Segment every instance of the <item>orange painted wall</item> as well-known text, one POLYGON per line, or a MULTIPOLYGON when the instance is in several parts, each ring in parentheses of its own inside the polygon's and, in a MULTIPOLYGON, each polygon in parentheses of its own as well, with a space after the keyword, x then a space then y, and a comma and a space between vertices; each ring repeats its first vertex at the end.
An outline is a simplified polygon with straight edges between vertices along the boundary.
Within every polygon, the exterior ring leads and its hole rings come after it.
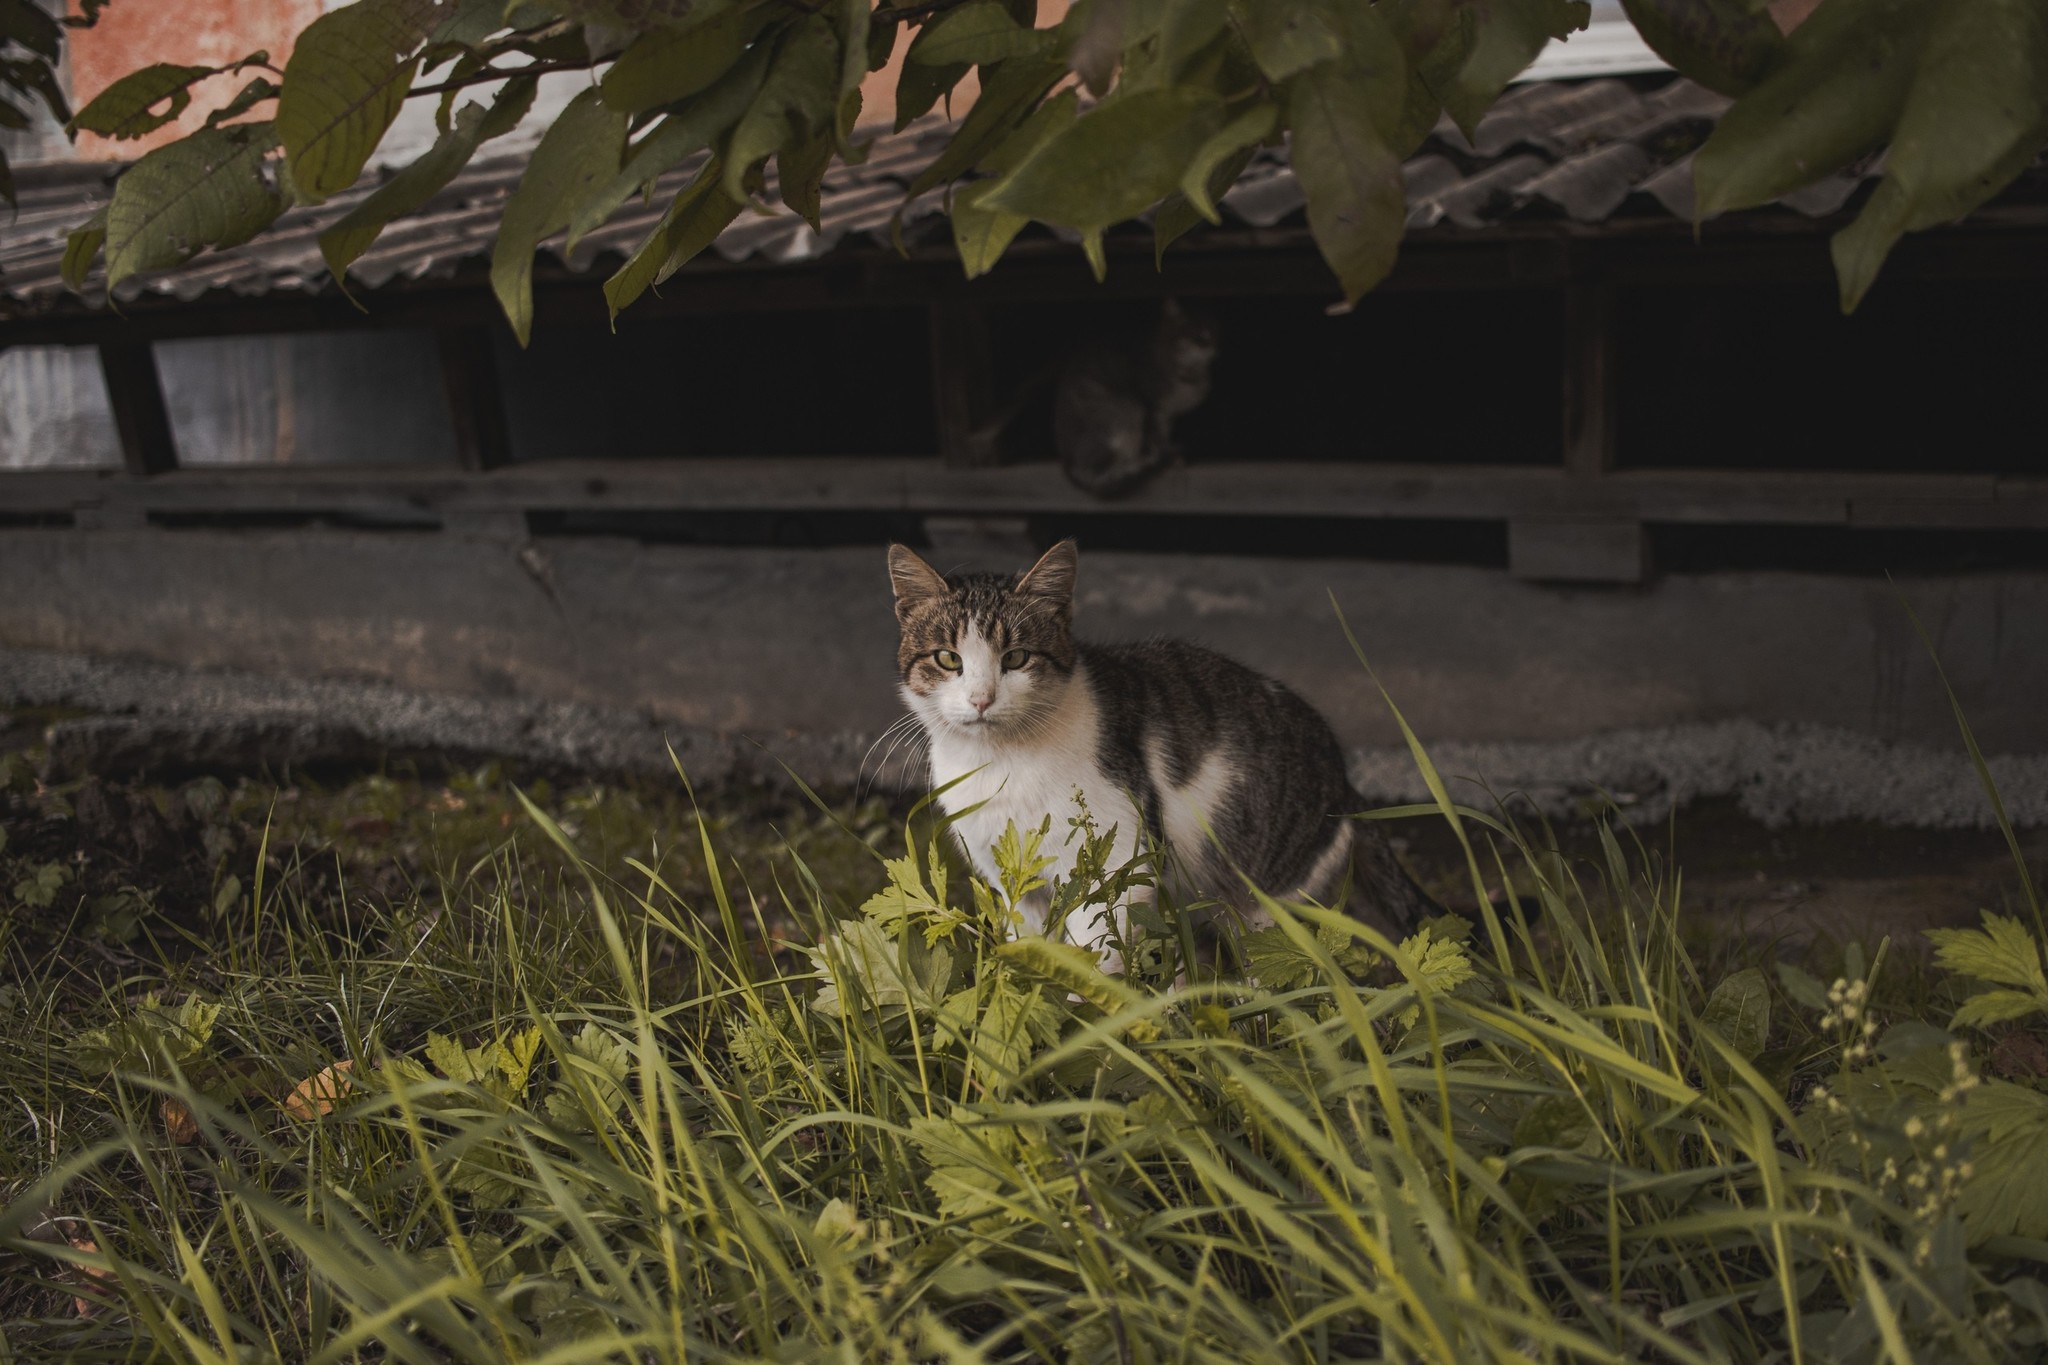
MULTIPOLYGON (((155 62, 216 66, 235 61, 258 49, 267 49, 273 64, 283 66, 295 35, 323 12, 322 0, 112 0, 93 29, 70 31, 68 57, 74 105, 80 106, 121 76, 155 62)), ((248 75, 215 78, 195 87, 193 104, 178 121, 139 141, 116 142, 81 133, 76 148, 81 159, 126 160, 202 125, 206 114, 230 101, 248 75)))

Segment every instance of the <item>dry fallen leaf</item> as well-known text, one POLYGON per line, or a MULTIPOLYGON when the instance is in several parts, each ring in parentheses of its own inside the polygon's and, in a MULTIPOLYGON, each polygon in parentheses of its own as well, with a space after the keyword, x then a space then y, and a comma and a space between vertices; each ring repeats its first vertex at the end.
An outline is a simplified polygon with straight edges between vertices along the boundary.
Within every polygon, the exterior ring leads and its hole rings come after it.
POLYGON ((317 1117, 331 1113, 336 1104, 353 1089, 353 1060, 343 1060, 329 1066, 300 1082, 279 1106, 287 1116, 300 1121, 311 1121, 317 1117))
MULTIPOLYGON (((65 1239, 74 1250, 88 1254, 98 1254, 99 1249, 95 1241, 89 1237, 67 1235, 65 1239)), ((99 1306, 98 1300, 81 1295, 74 1295, 74 1305, 77 1315, 81 1317, 91 1316, 99 1306)), ((76 1266, 76 1270, 96 1281, 107 1281, 113 1278, 112 1272, 106 1269, 87 1266, 76 1266)))
POLYGON ((195 1117, 184 1101, 172 1096, 165 1096, 160 1103, 160 1115, 167 1134, 174 1143, 184 1145, 194 1142, 199 1137, 200 1129, 195 1117))

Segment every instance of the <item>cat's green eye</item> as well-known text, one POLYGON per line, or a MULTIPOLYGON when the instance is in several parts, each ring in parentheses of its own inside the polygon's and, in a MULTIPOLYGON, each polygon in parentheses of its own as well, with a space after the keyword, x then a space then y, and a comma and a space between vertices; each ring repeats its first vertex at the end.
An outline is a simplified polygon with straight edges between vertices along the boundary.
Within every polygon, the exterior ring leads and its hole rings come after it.
POLYGON ((1004 654, 1001 661, 1004 670, 1015 670, 1024 667, 1031 657, 1030 651, 1022 648, 1014 648, 1004 654))
POLYGON ((963 666, 961 658, 956 652, 949 650, 937 650, 933 657, 939 666, 947 671, 960 672, 963 666))

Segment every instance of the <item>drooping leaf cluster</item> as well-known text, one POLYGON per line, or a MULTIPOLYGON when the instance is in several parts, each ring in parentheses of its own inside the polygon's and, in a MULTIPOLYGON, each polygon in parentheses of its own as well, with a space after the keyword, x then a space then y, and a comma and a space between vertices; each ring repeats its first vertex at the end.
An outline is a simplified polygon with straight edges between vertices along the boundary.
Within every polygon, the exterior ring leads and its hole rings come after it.
MULTIPOLYGON (((694 157, 697 170, 604 290, 614 314, 685 265, 754 200, 775 199, 816 225, 827 166, 860 159, 861 82, 906 41, 895 100, 898 127, 979 82, 950 140, 909 191, 947 193, 956 244, 969 277, 987 272, 1030 221, 1074 232, 1099 277, 1109 226, 1151 212, 1159 250, 1206 218, 1260 147, 1285 145, 1306 198, 1309 228, 1349 302, 1391 270, 1406 220, 1400 165, 1445 113, 1467 132, 1544 45, 1587 24, 1585 0, 1082 0, 1040 25, 1036 0, 947 0, 911 5, 838 0, 810 7, 779 0, 357 0, 318 18, 299 37, 280 82, 258 75, 201 131, 148 155, 120 184, 108 212, 76 233, 65 272, 76 287, 104 243, 109 284, 260 233, 289 204, 316 204, 355 185, 407 97, 438 96, 439 141, 328 229, 320 244, 338 278, 388 223, 420 206, 530 110, 538 75, 575 69, 598 77, 549 124, 504 212, 490 278, 521 341, 531 333, 533 252, 558 232, 575 241, 694 157), (245 117, 274 98, 274 116, 245 117)), ((1788 40, 1759 0, 1626 0, 1627 13, 1653 48, 1689 77, 1738 98, 1696 162, 1701 215, 1758 205, 1885 150, 1879 189, 1834 245, 1844 306, 1853 309, 1899 235, 1963 216, 2005 186, 2048 143, 2048 15, 2035 0, 1830 0, 1788 40)), ((141 136, 184 110, 192 84, 267 63, 261 52, 225 68, 152 65, 99 94, 74 124, 113 137, 141 136)), ((6 0, 6 13, 39 14, 27 0, 6 0)))

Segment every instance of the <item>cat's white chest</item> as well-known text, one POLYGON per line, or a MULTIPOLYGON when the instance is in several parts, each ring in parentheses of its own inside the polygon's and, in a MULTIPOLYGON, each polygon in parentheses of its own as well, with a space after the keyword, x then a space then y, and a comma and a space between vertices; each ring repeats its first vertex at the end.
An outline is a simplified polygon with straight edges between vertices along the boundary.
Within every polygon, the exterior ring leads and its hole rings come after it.
POLYGON ((1069 825, 1084 800, 1097 833, 1115 830, 1118 861, 1134 856, 1142 834, 1142 820, 1128 795, 1100 772, 1098 713, 1081 679, 1075 678, 1067 700, 1049 725, 1027 741, 998 733, 987 739, 968 731, 946 730, 931 734, 932 779, 941 808, 955 818, 953 829, 979 873, 993 881, 998 873, 991 851, 1012 823, 1022 832, 1035 829, 1051 817, 1051 828, 1041 848, 1059 860, 1050 871, 1054 879, 1070 873, 1080 840, 1069 825))

